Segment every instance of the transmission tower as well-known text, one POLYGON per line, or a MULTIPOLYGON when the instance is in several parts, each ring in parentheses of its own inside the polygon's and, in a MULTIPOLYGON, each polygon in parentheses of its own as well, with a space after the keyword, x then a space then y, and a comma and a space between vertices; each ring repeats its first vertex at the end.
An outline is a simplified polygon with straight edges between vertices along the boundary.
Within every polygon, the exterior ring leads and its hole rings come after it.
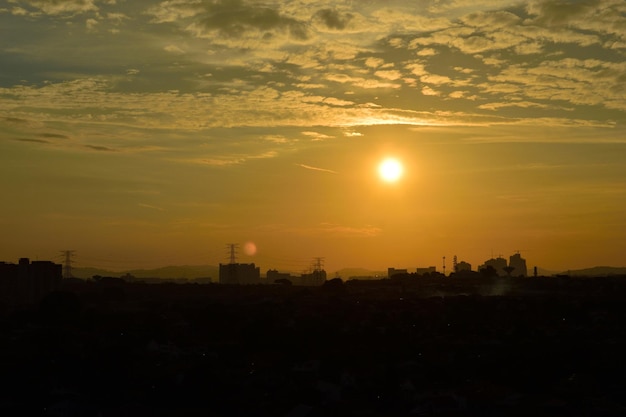
POLYGON ((457 255, 454 255, 453 260, 453 272, 457 273, 458 271, 458 260, 457 255))
POLYGON ((239 246, 238 244, 230 243, 232 244, 227 244, 227 248, 229 249, 230 260, 229 264, 236 264, 237 262, 237 251, 239 246))
POLYGON ((75 255, 76 251, 74 250, 65 250, 61 252, 64 257, 63 272, 63 277, 64 279, 73 278, 72 271, 72 256, 75 255))
POLYGON ((322 257, 316 257, 315 259, 314 257, 313 267, 314 271, 318 272, 323 270, 323 266, 324 258, 322 257))

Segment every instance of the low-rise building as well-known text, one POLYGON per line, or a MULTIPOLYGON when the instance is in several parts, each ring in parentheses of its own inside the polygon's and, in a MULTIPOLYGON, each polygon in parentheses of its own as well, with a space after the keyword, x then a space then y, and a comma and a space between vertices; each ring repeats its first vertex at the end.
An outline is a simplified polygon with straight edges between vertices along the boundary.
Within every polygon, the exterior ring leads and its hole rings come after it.
POLYGON ((219 280, 220 284, 231 284, 248 285, 259 284, 261 283, 260 274, 260 268, 256 267, 254 263, 247 264, 239 263, 230 263, 228 264, 220 264, 219 269, 219 280))

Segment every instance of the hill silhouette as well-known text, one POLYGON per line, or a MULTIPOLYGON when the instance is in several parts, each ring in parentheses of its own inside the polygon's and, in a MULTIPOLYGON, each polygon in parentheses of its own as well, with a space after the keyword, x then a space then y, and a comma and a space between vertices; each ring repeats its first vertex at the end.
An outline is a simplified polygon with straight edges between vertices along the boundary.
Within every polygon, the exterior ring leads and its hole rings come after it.
POLYGON ((72 269, 73 275, 78 278, 88 279, 96 275, 105 276, 120 277, 128 274, 139 279, 147 278, 168 279, 192 279, 205 278, 209 277, 216 281, 219 275, 219 270, 217 266, 205 265, 184 265, 182 266, 169 266, 153 269, 136 269, 124 271, 113 271, 104 269, 88 267, 80 268, 77 267, 72 269))
POLYGON ((626 267, 595 266, 597 267, 576 270, 572 270, 561 272, 565 275, 576 276, 601 277, 620 275, 626 275, 626 267))

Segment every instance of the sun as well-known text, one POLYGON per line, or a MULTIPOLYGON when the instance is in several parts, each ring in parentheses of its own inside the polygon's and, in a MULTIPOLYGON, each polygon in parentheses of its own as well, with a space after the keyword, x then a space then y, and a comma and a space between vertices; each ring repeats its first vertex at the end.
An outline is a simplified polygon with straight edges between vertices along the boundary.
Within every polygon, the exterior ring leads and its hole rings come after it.
POLYGON ((403 173, 403 167, 402 163, 398 160, 394 158, 388 158, 383 160, 378 167, 378 172, 381 179, 386 182, 396 182, 402 177, 403 173))

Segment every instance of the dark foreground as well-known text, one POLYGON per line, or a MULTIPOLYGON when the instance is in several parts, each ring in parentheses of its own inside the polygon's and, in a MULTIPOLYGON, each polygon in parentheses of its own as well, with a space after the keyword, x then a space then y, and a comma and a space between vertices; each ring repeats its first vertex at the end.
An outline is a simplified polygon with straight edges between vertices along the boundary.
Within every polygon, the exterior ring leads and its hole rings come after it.
POLYGON ((470 281, 434 279, 344 283, 333 281, 320 288, 277 286, 239 287, 187 284, 66 283, 64 291, 51 294, 36 307, 4 311, 1 316, 0 354, 0 415, 85 416, 272 416, 284 417, 343 416, 626 416, 626 277, 599 279, 538 278, 470 281))

